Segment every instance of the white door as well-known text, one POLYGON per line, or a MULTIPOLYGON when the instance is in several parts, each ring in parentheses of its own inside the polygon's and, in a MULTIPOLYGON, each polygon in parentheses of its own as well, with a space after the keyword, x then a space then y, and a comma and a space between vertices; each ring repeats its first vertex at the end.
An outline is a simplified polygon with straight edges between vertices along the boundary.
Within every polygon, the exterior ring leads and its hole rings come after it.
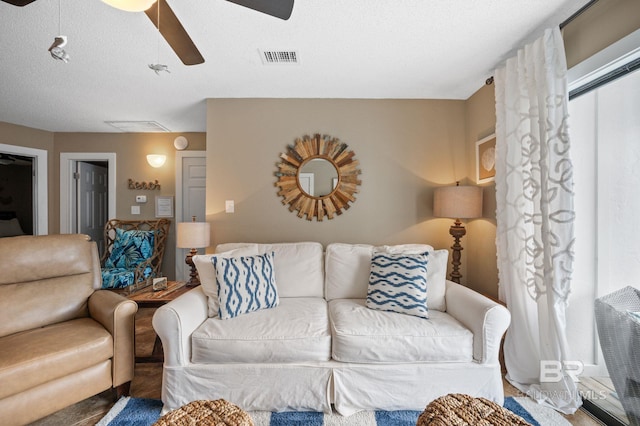
MULTIPOLYGON (((176 185, 176 187, 181 193, 181 204, 176 208, 181 210, 176 219, 182 222, 187 222, 192 220, 192 216, 196 216, 196 221, 201 222, 206 221, 206 159, 203 152, 199 152, 193 151, 193 155, 188 151, 180 153, 183 155, 181 159, 181 173, 177 178, 181 181, 181 185, 176 185)), ((185 262, 189 249, 176 248, 176 279, 183 281, 187 280, 190 272, 185 262)), ((200 248, 200 254, 205 252, 200 248)))
POLYGON ((87 162, 77 161, 77 190, 76 229, 78 233, 89 235, 93 241, 96 241, 101 255, 104 247, 104 226, 107 220, 108 180, 108 168, 105 166, 93 164, 87 162))

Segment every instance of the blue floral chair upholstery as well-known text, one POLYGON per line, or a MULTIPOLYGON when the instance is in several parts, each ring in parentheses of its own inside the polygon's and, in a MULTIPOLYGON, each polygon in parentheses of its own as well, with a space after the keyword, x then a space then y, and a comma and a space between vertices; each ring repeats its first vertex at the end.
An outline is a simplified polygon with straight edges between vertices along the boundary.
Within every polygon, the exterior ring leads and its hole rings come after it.
POLYGON ((160 276, 166 238, 169 230, 170 221, 166 219, 152 220, 130 221, 112 219, 105 224, 105 249, 101 260, 102 288, 109 289, 125 289, 132 291, 145 287, 150 284, 149 278, 160 276))

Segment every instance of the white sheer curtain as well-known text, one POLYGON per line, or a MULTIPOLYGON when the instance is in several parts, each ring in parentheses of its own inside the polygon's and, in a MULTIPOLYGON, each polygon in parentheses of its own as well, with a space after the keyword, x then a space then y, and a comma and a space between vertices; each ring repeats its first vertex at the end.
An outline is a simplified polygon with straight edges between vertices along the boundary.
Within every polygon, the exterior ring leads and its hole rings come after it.
POLYGON ((505 339, 505 361, 508 373, 507 380, 534 399, 565 413, 574 413, 581 404, 576 385, 561 366, 575 367, 568 352, 565 314, 570 288, 573 257, 574 230, 572 164, 569 156, 568 117, 568 96, 566 78, 566 63, 562 37, 558 28, 545 30, 542 37, 522 49, 495 72, 496 108, 496 138, 497 251, 501 297, 512 313, 512 322, 505 339), (541 360, 546 367, 541 370, 541 360))

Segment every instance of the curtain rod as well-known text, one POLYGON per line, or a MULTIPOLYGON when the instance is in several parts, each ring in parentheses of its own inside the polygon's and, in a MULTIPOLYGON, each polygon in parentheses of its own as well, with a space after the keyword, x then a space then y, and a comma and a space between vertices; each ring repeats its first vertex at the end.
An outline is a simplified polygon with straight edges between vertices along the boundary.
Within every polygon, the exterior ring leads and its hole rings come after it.
MULTIPOLYGON (((574 20, 585 12, 600 0, 591 0, 569 17, 558 25, 561 30, 574 20)), ((485 85, 491 85, 494 81, 494 77, 492 76, 485 81, 485 85)))

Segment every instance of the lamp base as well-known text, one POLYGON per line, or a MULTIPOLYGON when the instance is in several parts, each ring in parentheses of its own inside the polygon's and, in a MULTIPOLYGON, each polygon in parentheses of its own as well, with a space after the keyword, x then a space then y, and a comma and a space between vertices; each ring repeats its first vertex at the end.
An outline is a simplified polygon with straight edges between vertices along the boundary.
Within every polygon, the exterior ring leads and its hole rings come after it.
POLYGON ((199 278, 198 272, 192 259, 193 256, 197 254, 197 249, 192 248, 187 256, 185 260, 186 264, 190 266, 190 278, 186 285, 188 287, 195 287, 201 284, 199 278))
POLYGON ((452 247, 452 271, 450 275, 450 280, 459 284, 462 276, 459 270, 461 263, 461 252, 463 248, 460 243, 460 239, 466 234, 466 230, 458 218, 454 223, 450 228, 449 234, 454 237, 454 243, 452 247))

